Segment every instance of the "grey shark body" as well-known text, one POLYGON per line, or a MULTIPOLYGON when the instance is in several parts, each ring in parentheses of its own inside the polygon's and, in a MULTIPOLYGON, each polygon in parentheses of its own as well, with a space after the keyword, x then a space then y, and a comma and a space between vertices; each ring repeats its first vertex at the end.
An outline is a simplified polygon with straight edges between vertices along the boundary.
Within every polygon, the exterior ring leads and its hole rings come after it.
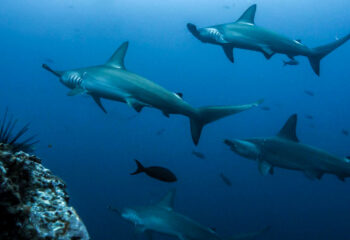
POLYGON ((171 114, 178 114, 186 116, 190 118, 192 138, 196 145, 198 142, 204 125, 222 118, 251 108, 260 104, 260 101, 250 104, 237 106, 218 106, 195 108, 182 99, 182 94, 178 94, 167 90, 159 85, 145 78, 131 72, 127 71, 124 65, 124 59, 128 46, 128 42, 124 42, 118 49, 109 60, 106 64, 91 67, 62 71, 55 71, 45 64, 42 66, 47 70, 59 77, 60 81, 71 90, 67 95, 72 96, 82 94, 89 94, 104 112, 106 111, 101 102, 101 98, 103 98, 126 103, 138 112, 144 107, 150 107, 158 109, 167 117, 171 114))
POLYGON ((234 48, 238 48, 262 52, 267 59, 269 59, 276 53, 284 54, 293 60, 294 57, 299 55, 308 57, 311 65, 315 73, 318 75, 320 74, 320 60, 332 51, 350 39, 350 34, 329 44, 320 47, 310 48, 302 44, 300 40, 292 40, 284 36, 255 25, 254 21, 256 9, 256 5, 254 4, 246 10, 242 16, 237 21, 232 23, 216 25, 202 28, 197 28, 194 24, 188 23, 187 26, 190 32, 197 38, 203 42, 222 46, 225 53, 231 62, 234 62, 233 51, 234 48))
POLYGON ((112 208, 111 209, 117 212, 121 217, 135 225, 137 232, 146 233, 149 239, 152 239, 152 233, 154 232, 176 237, 180 240, 220 240, 225 239, 230 240, 234 240, 238 239, 245 240, 253 239, 260 235, 264 232, 268 230, 268 226, 260 231, 236 235, 228 238, 221 238, 213 229, 204 226, 188 217, 174 211, 173 208, 175 194, 175 190, 172 190, 166 195, 156 204, 144 207, 140 207, 126 208, 120 211, 116 209, 112 208))
POLYGON ((274 173, 274 167, 302 171, 309 179, 321 179, 325 173, 336 175, 340 180, 344 181, 346 177, 350 177, 350 162, 349 158, 338 157, 323 150, 304 144, 300 143, 296 135, 296 131, 297 115, 292 115, 278 134, 275 136, 267 138, 255 138, 240 140, 241 139, 231 140, 225 140, 225 143, 236 153, 244 157, 258 161, 258 168, 261 174, 265 175, 274 173))

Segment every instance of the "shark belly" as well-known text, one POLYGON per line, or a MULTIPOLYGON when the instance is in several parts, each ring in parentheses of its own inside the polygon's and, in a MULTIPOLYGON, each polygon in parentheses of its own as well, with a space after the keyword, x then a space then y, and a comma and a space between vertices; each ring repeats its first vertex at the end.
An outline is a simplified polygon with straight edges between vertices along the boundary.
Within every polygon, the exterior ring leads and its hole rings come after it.
POLYGON ((301 55, 305 55, 309 54, 309 49, 298 41, 292 40, 282 35, 277 34, 273 32, 258 26, 245 23, 229 25, 225 31, 225 39, 229 42, 235 47, 245 49, 257 51, 266 51, 270 50, 275 53, 279 53, 288 55, 293 56, 301 55))
POLYGON ((156 108, 167 114, 180 114, 188 116, 192 116, 195 114, 195 110, 186 102, 174 93, 169 91, 162 87, 136 74, 131 73, 125 70, 122 70, 105 67, 96 67, 82 73, 82 74, 86 75, 83 85, 88 94, 94 95, 103 98, 123 102, 128 102, 128 100, 137 101, 140 105, 156 108))
POLYGON ((84 84, 84 88, 86 89, 87 93, 96 96, 103 98, 120 102, 125 102, 125 99, 127 95, 125 92, 116 85, 105 80, 100 81, 94 80, 87 80, 84 84))
POLYGON ((320 173, 328 173, 338 175, 350 175, 350 163, 343 159, 333 155, 327 152, 301 143, 281 140, 273 140, 266 144, 263 156, 263 160, 271 164, 271 165, 287 169, 296 170, 300 170, 306 172, 310 171, 320 173))
POLYGON ((147 217, 143 219, 145 229, 168 235, 177 237, 181 239, 202 240, 219 240, 219 238, 213 231, 208 228, 202 226, 198 223, 182 215, 172 211, 168 211, 163 209, 153 209, 148 213, 144 213, 147 217))
POLYGON ((316 157, 301 144, 283 140, 279 139, 271 139, 273 140, 268 140, 265 144, 262 156, 262 160, 267 162, 274 166, 287 169, 296 170, 301 170, 313 168, 313 164, 316 157))

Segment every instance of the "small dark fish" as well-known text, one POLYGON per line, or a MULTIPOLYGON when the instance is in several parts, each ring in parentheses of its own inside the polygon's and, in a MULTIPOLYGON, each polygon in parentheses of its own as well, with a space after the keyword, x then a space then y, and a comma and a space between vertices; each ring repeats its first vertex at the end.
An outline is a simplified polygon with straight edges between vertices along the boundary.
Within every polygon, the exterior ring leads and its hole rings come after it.
POLYGON ((192 151, 192 154, 197 157, 201 159, 205 159, 206 158, 204 154, 200 152, 194 151, 192 151))
POLYGON ((313 97, 314 96, 315 96, 314 92, 310 90, 304 90, 304 92, 305 94, 313 97))
POLYGON ((349 136, 349 131, 344 129, 343 128, 342 132, 345 136, 349 136))
POLYGON ((313 118, 313 116, 311 115, 305 115, 306 118, 310 120, 314 119, 313 118))
POLYGON ((224 183, 228 186, 232 186, 232 184, 231 180, 222 173, 220 173, 220 176, 224 183))
POLYGON ((283 61, 283 66, 289 65, 294 66, 299 64, 299 62, 297 60, 291 59, 287 61, 283 61))
POLYGON ((52 148, 53 147, 52 144, 48 144, 48 148, 52 148))
POLYGON ((133 173, 131 173, 131 175, 135 175, 143 172, 150 177, 154 178, 161 181, 168 182, 173 182, 177 181, 177 177, 169 170, 165 168, 156 166, 148 167, 144 167, 139 161, 135 159, 135 161, 137 165, 137 170, 133 173))
POLYGON ((263 106, 262 105, 261 110, 268 111, 272 110, 271 109, 271 108, 267 106, 263 106))
POLYGON ((165 129, 163 128, 159 130, 156 132, 157 137, 158 136, 162 135, 165 131, 165 129))
POLYGON ((230 9, 231 7, 227 5, 224 5, 223 8, 226 9, 230 9))
POLYGON ((45 61, 46 62, 52 64, 55 62, 50 58, 46 58, 45 61))

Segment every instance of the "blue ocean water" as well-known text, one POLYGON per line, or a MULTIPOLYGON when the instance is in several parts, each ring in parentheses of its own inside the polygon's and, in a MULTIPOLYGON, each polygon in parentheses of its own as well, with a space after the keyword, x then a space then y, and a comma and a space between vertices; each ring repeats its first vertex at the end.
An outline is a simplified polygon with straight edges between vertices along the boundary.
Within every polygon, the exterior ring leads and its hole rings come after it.
POLYGON ((327 239, 348 240, 350 224, 350 196, 349 183, 342 183, 336 177, 327 175, 320 181, 311 181, 299 173, 276 168, 274 176, 260 176, 256 163, 233 154, 223 143, 223 139, 268 136, 276 133, 292 113, 299 113, 297 133, 301 141, 327 150, 340 156, 350 155, 350 138, 341 133, 342 129, 350 129, 349 95, 350 85, 349 53, 350 43, 345 44, 321 61, 321 77, 314 74, 306 58, 297 56, 300 66, 282 67, 283 55, 277 55, 267 61, 261 53, 235 49, 235 64, 229 63, 220 47, 201 43, 186 30, 187 22, 195 22, 199 27, 235 21, 253 2, 258 4, 255 23, 295 39, 302 39, 303 43, 311 47, 323 45, 349 33, 350 2, 345 0, 274 1, 270 0, 244 1, 221 0, 217 1, 103 0, 56 0, 48 1, 2 0, 0 4, 0 73, 0 112, 4 111, 6 107, 24 123, 31 122, 31 132, 37 134, 41 142, 36 146, 36 154, 43 159, 42 163, 67 182, 72 203, 86 224, 93 239, 131 239, 134 235, 132 226, 106 209, 109 204, 118 207, 149 204, 156 201, 174 186, 177 190, 176 210, 208 226, 215 227, 220 235, 227 236, 240 232, 253 231, 267 225, 272 225, 271 231, 260 239, 327 239), (104 63, 121 43, 127 40, 131 41, 125 61, 127 69, 151 80, 175 92, 184 92, 184 99, 194 106, 243 104, 263 98, 270 111, 264 111, 258 108, 221 120, 206 127, 197 148, 192 144, 188 119, 175 115, 167 119, 158 110, 146 108, 139 115, 125 104, 102 100, 109 114, 104 114, 88 96, 66 97, 67 90, 56 78, 41 68, 41 63, 47 63, 56 69, 68 69, 104 63), (147 165, 165 166, 175 172, 180 181, 174 184, 160 183, 143 175, 129 176, 135 169, 134 157, 147 165), (219 178, 221 171, 230 178, 233 184, 230 189, 219 178), (207 155, 205 160, 196 158, 190 153, 195 149, 207 155), (306 96, 305 90, 314 91, 315 97, 306 96), (166 129, 162 135, 155 134, 161 129, 166 129), (304 115, 312 115, 314 120, 307 119, 304 115))

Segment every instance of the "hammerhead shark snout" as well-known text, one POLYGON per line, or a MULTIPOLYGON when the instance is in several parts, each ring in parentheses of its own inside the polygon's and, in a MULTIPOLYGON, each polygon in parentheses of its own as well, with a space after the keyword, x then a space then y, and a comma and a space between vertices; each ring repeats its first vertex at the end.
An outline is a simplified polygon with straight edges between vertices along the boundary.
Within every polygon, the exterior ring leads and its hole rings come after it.
POLYGON ((232 140, 227 140, 227 139, 223 142, 231 148, 231 150, 242 156, 249 158, 255 159, 259 156, 260 152, 257 146, 253 143, 249 141, 236 139, 232 140))
POLYGON ((188 29, 197 39, 202 40, 200 37, 200 33, 195 25, 191 23, 188 23, 187 26, 188 29))
POLYGON ((62 77, 63 73, 60 71, 56 71, 51 68, 46 64, 42 64, 42 67, 48 71, 52 73, 58 77, 60 77, 58 78, 62 77))

